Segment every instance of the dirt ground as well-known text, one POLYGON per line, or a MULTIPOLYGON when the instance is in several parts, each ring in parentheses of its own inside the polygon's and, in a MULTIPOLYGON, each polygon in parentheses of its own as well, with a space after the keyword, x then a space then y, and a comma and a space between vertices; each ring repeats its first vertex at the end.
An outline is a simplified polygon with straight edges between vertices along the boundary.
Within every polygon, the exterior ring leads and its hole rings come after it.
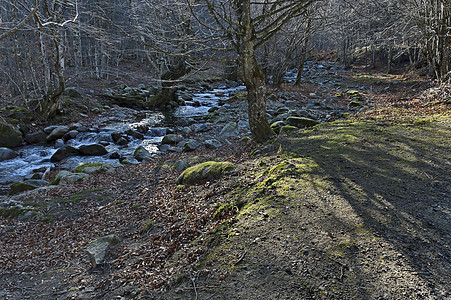
POLYGON ((442 100, 413 97, 421 92, 405 90, 418 83, 396 77, 380 79, 380 75, 366 75, 364 85, 378 77, 373 93, 367 92, 365 108, 349 118, 280 136, 264 145, 237 142, 220 150, 200 150, 187 154, 172 154, 148 163, 116 169, 113 174, 99 174, 82 183, 24 195, 21 200, 39 211, 39 220, 23 220, 19 218, 0 218, 0 298, 9 299, 450 299, 451 274, 450 252, 451 206, 451 123, 449 104, 442 104, 442 100), (220 180, 191 186, 176 186, 179 173, 170 166, 181 157, 193 163, 211 160, 233 161, 237 168, 220 180), (110 250, 104 264, 92 270, 85 248, 90 241, 108 234, 116 234, 122 242, 110 250))

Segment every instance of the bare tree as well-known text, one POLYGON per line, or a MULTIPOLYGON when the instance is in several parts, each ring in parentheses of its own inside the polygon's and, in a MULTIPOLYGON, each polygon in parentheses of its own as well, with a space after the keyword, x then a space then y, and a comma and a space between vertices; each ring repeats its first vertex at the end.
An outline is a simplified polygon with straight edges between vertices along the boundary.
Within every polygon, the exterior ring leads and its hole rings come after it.
POLYGON ((265 78, 256 57, 256 50, 263 46, 278 34, 290 20, 302 16, 314 0, 289 0, 285 1, 277 0, 254 1, 248 0, 212 0, 194 1, 188 0, 191 11, 198 22, 210 33, 220 35, 228 41, 237 55, 238 72, 247 89, 248 112, 250 129, 256 142, 264 142, 274 134, 269 125, 266 112, 265 91, 265 78))
POLYGON ((403 0, 405 16, 412 20, 421 34, 421 40, 426 58, 433 70, 436 79, 440 81, 446 81, 451 79, 450 73, 451 69, 451 57, 450 53, 451 49, 451 2, 448 0, 403 0))

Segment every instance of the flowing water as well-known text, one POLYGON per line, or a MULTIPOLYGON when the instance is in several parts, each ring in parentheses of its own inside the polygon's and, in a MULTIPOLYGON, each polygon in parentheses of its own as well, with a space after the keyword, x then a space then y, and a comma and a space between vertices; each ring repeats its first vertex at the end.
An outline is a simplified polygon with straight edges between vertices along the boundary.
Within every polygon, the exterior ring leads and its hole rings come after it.
MULTIPOLYGON (((99 129, 94 131, 80 132, 75 139, 68 140, 67 144, 75 147, 97 143, 106 142, 110 143, 105 147, 109 153, 102 156, 76 156, 68 158, 61 163, 64 168, 73 169, 82 163, 97 162, 102 162, 117 166, 121 166, 118 160, 109 158, 110 154, 116 152, 122 157, 132 156, 135 149, 139 146, 144 146, 150 153, 159 154, 158 146, 169 129, 179 126, 186 126, 195 122, 207 114, 210 108, 220 105, 220 100, 225 100, 236 91, 245 89, 244 85, 233 88, 222 87, 208 92, 194 94, 192 101, 186 101, 186 106, 181 106, 168 113, 152 111, 144 112, 145 116, 136 121, 136 118, 127 118, 125 113, 121 113, 120 108, 118 115, 111 117, 99 117, 99 129), (110 135, 114 132, 123 132, 129 129, 133 129, 144 126, 150 128, 144 135, 144 139, 134 139, 125 147, 114 144, 110 135)), ((0 162, 0 194, 5 194, 11 182, 23 181, 25 176, 32 174, 33 170, 49 168, 56 165, 49 160, 57 150, 54 146, 32 145, 27 145, 15 150, 19 154, 17 158, 0 162)))

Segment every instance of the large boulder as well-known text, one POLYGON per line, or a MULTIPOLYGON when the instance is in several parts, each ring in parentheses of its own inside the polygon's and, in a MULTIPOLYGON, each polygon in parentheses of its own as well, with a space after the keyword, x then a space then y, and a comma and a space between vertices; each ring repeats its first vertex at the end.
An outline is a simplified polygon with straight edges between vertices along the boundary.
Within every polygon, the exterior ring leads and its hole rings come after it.
POLYGON ((46 141, 47 134, 41 130, 36 132, 28 134, 25 135, 25 141, 30 144, 41 143, 45 143, 46 141))
POLYGON ((0 147, 0 162, 6 160, 12 159, 18 156, 18 154, 14 151, 8 148, 0 147))
POLYGON ((141 161, 148 161, 152 160, 153 156, 149 151, 142 146, 140 146, 136 148, 133 155, 136 160, 141 161))
POLYGON ((73 147, 68 145, 65 145, 60 148, 51 156, 50 161, 53 162, 58 162, 64 159, 69 157, 78 155, 79 153, 77 149, 73 147))
POLYGON ((91 144, 89 145, 83 145, 78 148, 78 150, 81 155, 90 156, 99 156, 107 154, 108 152, 103 145, 97 144, 91 144))
POLYGON ((309 118, 301 117, 288 117, 286 120, 289 125, 294 126, 299 128, 310 127, 314 126, 320 123, 320 122, 317 121, 309 118))
POLYGON ((56 140, 62 138, 66 133, 70 131, 69 127, 65 126, 58 126, 54 128, 47 137, 46 139, 49 141, 56 140))
POLYGON ((14 148, 15 147, 19 146, 22 142, 23 141, 22 137, 22 133, 17 129, 14 126, 0 122, 0 147, 14 148))
POLYGON ((177 179, 177 183, 182 184, 195 184, 207 180, 213 180, 221 178, 226 172, 231 170, 234 168, 234 164, 229 162, 222 162, 209 161, 202 163, 186 169, 177 179))

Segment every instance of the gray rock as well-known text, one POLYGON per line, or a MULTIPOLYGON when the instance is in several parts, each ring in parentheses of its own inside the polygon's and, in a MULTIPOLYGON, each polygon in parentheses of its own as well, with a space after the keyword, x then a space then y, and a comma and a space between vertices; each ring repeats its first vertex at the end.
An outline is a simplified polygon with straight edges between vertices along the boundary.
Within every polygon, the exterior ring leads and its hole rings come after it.
POLYGON ((148 161, 152 160, 153 156, 149 151, 142 146, 139 146, 134 152, 133 156, 139 161, 148 161))
POLYGON ((133 157, 127 157, 123 158, 120 162, 123 164, 127 164, 134 165, 139 164, 139 161, 133 157))
POLYGON ((290 125, 298 127, 298 128, 311 127, 316 125, 320 123, 319 122, 315 120, 307 118, 301 117, 288 117, 287 119, 287 123, 290 125))
POLYGON ((128 139, 124 137, 121 137, 114 143, 121 146, 127 145, 129 142, 129 140, 128 139))
POLYGON ((64 140, 67 141, 71 139, 72 139, 76 138, 79 133, 77 130, 70 130, 70 131, 66 133, 63 137, 64 140))
POLYGON ((66 133, 70 131, 70 129, 66 126, 56 126, 58 127, 54 128, 46 138, 49 141, 59 139, 63 137, 66 133))
POLYGON ((82 98, 82 94, 74 87, 67 87, 64 92, 64 95, 74 98, 82 98))
POLYGON ((183 149, 179 147, 175 147, 171 146, 166 150, 169 152, 175 152, 179 153, 183 152, 183 149))
POLYGON ((74 173, 68 172, 71 173, 60 177, 59 183, 58 183, 59 185, 72 184, 78 182, 83 181, 89 178, 89 175, 84 173, 74 173))
POLYGON ((205 140, 204 143, 205 146, 210 149, 216 149, 222 147, 222 145, 218 140, 214 139, 208 139, 210 140, 205 140))
POLYGON ((174 163, 174 168, 178 171, 182 171, 188 168, 189 166, 189 165, 186 161, 182 160, 179 160, 174 163))
POLYGON ((76 129, 79 133, 84 132, 88 132, 89 130, 89 128, 85 126, 81 126, 83 125, 76 127, 76 129))
POLYGON ((238 124, 235 122, 229 122, 223 127, 219 134, 219 135, 224 137, 235 136, 238 134, 238 124))
POLYGON ((176 144, 184 140, 183 136, 175 134, 169 134, 165 136, 164 136, 162 140, 162 144, 176 144))
POLYGON ((205 124, 194 124, 193 126, 194 132, 198 133, 201 132, 206 132, 212 129, 210 127, 209 125, 204 123, 205 124))
POLYGON ((302 117, 312 119, 316 119, 316 116, 306 110, 292 110, 294 111, 290 111, 290 115, 293 116, 298 117, 302 117))
POLYGON ((88 145, 83 145, 78 148, 79 153, 86 156, 99 156, 107 154, 108 152, 103 145, 97 144, 92 144, 88 145))
POLYGON ((12 159, 18 156, 18 154, 14 151, 8 148, 2 147, 0 147, 0 161, 2 161, 12 159))
POLYGON ((109 164, 99 163, 87 163, 79 166, 75 168, 74 172, 77 173, 93 174, 98 173, 109 173, 113 172, 114 168, 113 166, 109 164))
POLYGON ((58 139, 55 141, 54 148, 57 149, 64 146, 65 144, 64 140, 62 139, 58 139))
POLYGON ((108 249, 120 243, 120 239, 114 235, 107 235, 96 240, 90 243, 86 248, 91 264, 93 269, 100 265, 104 262, 106 255, 108 249))
POLYGON ((202 145, 201 143, 193 139, 189 139, 184 143, 183 148, 186 151, 190 151, 194 150, 198 148, 202 145))
POLYGON ((131 136, 136 139, 140 139, 140 140, 144 139, 144 138, 143 134, 139 133, 138 131, 131 129, 129 129, 125 131, 126 134, 131 136))
POLYGON ((30 144, 41 143, 45 143, 46 141, 47 134, 41 130, 36 132, 28 134, 25 135, 25 141, 30 144))
POLYGON ((73 156, 75 156, 79 154, 77 149, 71 146, 67 145, 60 147, 51 157, 50 160, 52 162, 58 162, 66 158, 73 156))
POLYGON ((40 172, 36 172, 36 173, 29 174, 24 177, 25 181, 28 180, 39 180, 43 178, 44 174, 45 173, 40 172))
POLYGON ((38 187, 45 186, 49 184, 50 183, 44 180, 32 179, 28 180, 25 180, 25 183, 38 187))
POLYGON ((22 137, 22 133, 17 129, 14 126, 0 122, 0 147, 14 148, 15 147, 19 146, 22 142, 23 141, 22 137))
POLYGON ((52 125, 50 126, 49 126, 43 129, 43 130, 46 134, 50 134, 55 128, 59 127, 59 125, 52 125))

